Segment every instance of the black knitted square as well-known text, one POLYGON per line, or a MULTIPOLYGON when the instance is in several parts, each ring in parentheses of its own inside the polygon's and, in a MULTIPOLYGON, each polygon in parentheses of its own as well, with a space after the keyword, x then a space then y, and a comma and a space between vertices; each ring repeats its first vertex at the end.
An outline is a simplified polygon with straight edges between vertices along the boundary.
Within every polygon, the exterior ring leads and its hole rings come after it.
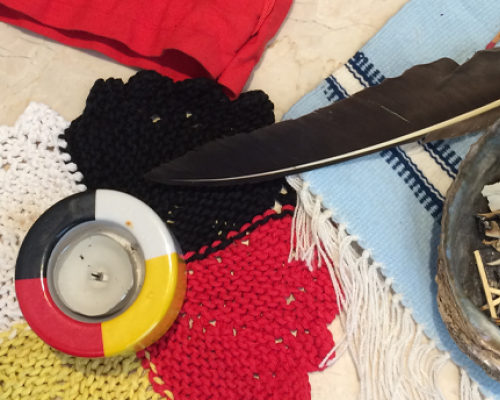
POLYGON ((274 123, 273 105, 266 94, 260 91, 244 93, 235 101, 230 101, 217 83, 204 78, 175 82, 152 71, 140 71, 125 84, 119 79, 98 80, 91 89, 83 114, 71 123, 63 136, 68 145, 65 150, 84 176, 84 183, 89 189, 106 188, 126 192, 142 200, 150 206, 167 222, 180 244, 184 252, 195 251, 218 240, 224 241, 219 247, 225 247, 230 241, 225 239, 229 231, 238 231, 244 224, 273 207, 276 201, 284 205, 295 205, 295 193, 283 179, 257 184, 226 187, 172 187, 148 181, 142 177, 154 167, 180 156, 192 149, 220 137, 249 132, 274 123), (279 193, 285 186, 287 194, 279 193))

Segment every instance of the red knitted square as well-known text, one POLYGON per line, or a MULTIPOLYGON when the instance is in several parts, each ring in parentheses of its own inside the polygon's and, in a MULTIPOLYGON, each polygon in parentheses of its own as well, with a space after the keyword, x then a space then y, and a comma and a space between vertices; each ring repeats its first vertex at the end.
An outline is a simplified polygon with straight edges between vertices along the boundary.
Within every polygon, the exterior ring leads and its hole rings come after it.
MULTIPOLYGON (((162 339, 139 356, 145 356, 143 367, 151 368, 150 379, 156 391, 162 394, 167 390, 173 393, 176 399, 310 399, 310 388, 307 372, 318 371, 318 366, 333 345, 332 335, 327 328, 338 312, 335 295, 328 271, 324 267, 310 273, 303 262, 289 262, 291 215, 278 219, 271 219, 228 247, 199 260, 188 262, 188 284, 186 300, 177 321, 162 339)), ((252 223, 260 224, 263 217, 256 217, 252 223)))

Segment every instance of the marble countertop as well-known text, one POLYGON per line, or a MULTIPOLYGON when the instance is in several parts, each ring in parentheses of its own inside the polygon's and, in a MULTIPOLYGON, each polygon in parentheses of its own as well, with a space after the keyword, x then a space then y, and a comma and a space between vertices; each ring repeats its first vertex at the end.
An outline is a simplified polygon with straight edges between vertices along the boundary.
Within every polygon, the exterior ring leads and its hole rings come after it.
MULTIPOLYGON (((245 90, 263 89, 274 103, 277 121, 297 101, 316 86, 321 80, 345 62, 377 32, 408 0, 295 0, 291 10, 276 37, 270 42, 262 59, 255 69, 245 90)), ((120 65, 99 53, 71 48, 0 22, 0 125, 12 125, 31 100, 45 103, 71 121, 82 113, 89 90, 96 79, 112 77, 127 80, 136 70, 120 65)), ((347 353, 327 370, 310 374, 313 400, 335 399, 352 400, 357 398, 359 384, 355 368, 347 353)), ((449 361, 439 376, 440 385, 447 400, 459 399, 458 368, 449 361)), ((330 328, 335 339, 341 338, 343 332, 336 320, 330 328)))

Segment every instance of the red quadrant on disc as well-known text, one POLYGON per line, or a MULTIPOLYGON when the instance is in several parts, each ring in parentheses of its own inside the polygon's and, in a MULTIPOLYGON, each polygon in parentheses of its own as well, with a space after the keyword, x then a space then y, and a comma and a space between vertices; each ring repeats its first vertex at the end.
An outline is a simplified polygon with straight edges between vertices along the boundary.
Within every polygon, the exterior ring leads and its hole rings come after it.
POLYGON ((59 310, 53 301, 49 293, 46 278, 41 279, 37 278, 35 279, 28 279, 16 280, 15 284, 16 288, 16 293, 20 304, 29 304, 29 307, 21 307, 24 316, 35 333, 43 340, 50 345, 58 350, 77 356, 91 358, 104 356, 101 329, 101 324, 97 323, 93 324, 80 322, 72 319, 59 310))

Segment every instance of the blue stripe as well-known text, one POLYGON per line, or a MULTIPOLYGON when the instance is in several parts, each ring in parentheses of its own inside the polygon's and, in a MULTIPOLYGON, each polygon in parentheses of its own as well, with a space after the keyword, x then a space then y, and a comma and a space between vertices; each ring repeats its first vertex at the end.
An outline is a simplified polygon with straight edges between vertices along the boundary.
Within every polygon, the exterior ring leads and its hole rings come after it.
POLYGON ((423 182, 426 187, 428 187, 432 193, 436 194, 436 196, 444 202, 444 198, 439 190, 437 190, 435 186, 428 180, 427 176, 423 174, 423 173, 418 167, 411 159, 406 153, 405 151, 400 148, 396 148, 396 150, 400 152, 401 156, 407 161, 409 166, 411 166, 413 171, 418 175, 423 182))
POLYGON ((373 86, 377 85, 382 82, 385 78, 383 74, 377 69, 375 67, 364 54, 363 52, 358 52, 347 62, 346 66, 353 75, 360 81, 363 86, 373 86))
POLYGON ((444 198, 440 194, 428 181, 420 170, 416 166, 406 155, 400 148, 393 148, 382 151, 380 154, 392 168, 404 181, 412 191, 414 195, 417 199, 432 216, 436 221, 440 222, 444 202, 444 198))
POLYGON ((442 140, 437 141, 428 143, 424 146, 429 149, 429 152, 433 152, 436 156, 440 158, 453 175, 453 176, 449 175, 454 179, 458 171, 458 167, 462 160, 462 159, 446 142, 442 140))
POLYGON ((441 158, 441 154, 436 152, 426 144, 419 142, 419 143, 422 147, 424 151, 426 151, 435 162, 451 179, 455 179, 456 175, 453 171, 441 158))
MULTIPOLYGON (((405 152, 398 147, 386 150, 379 153, 392 168, 404 181, 412 191, 414 195, 417 199, 432 216, 439 222, 441 218, 444 201, 443 197, 440 193, 428 180, 415 164, 407 157, 405 152)), ((358 52, 347 62, 346 67, 361 84, 366 87, 378 85, 385 79, 384 75, 376 68, 362 52, 358 52)), ((458 155, 442 141, 431 143, 427 149, 426 149, 439 166, 453 178, 456 174, 456 170, 461 160, 457 160, 458 155)))
POLYGON ((350 96, 348 94, 345 90, 333 76, 328 76, 325 80, 327 84, 327 88, 324 91, 325 97, 326 95, 327 100, 333 103, 346 98, 350 96))
MULTIPOLYGON (((383 74, 370 61, 363 52, 358 52, 347 62, 346 66, 355 78, 365 87, 374 86, 382 82, 385 78, 383 74)), ((424 148, 441 168, 453 179, 455 179, 462 158, 455 153, 446 142, 440 140, 424 145, 424 148)))
MULTIPOLYGON (((385 78, 384 76, 365 55, 363 52, 357 52, 348 62, 346 66, 353 76, 358 79, 363 86, 374 86, 382 82, 385 78)), ((462 159, 461 157, 456 154, 446 142, 440 140, 424 145, 424 148, 444 171, 453 179, 455 178, 458 171, 458 167, 462 159)))
POLYGON ((369 87, 369 86, 368 82, 364 80, 362 76, 360 75, 350 66, 349 61, 345 65, 348 70, 355 79, 357 79, 360 84, 365 88, 369 87))

